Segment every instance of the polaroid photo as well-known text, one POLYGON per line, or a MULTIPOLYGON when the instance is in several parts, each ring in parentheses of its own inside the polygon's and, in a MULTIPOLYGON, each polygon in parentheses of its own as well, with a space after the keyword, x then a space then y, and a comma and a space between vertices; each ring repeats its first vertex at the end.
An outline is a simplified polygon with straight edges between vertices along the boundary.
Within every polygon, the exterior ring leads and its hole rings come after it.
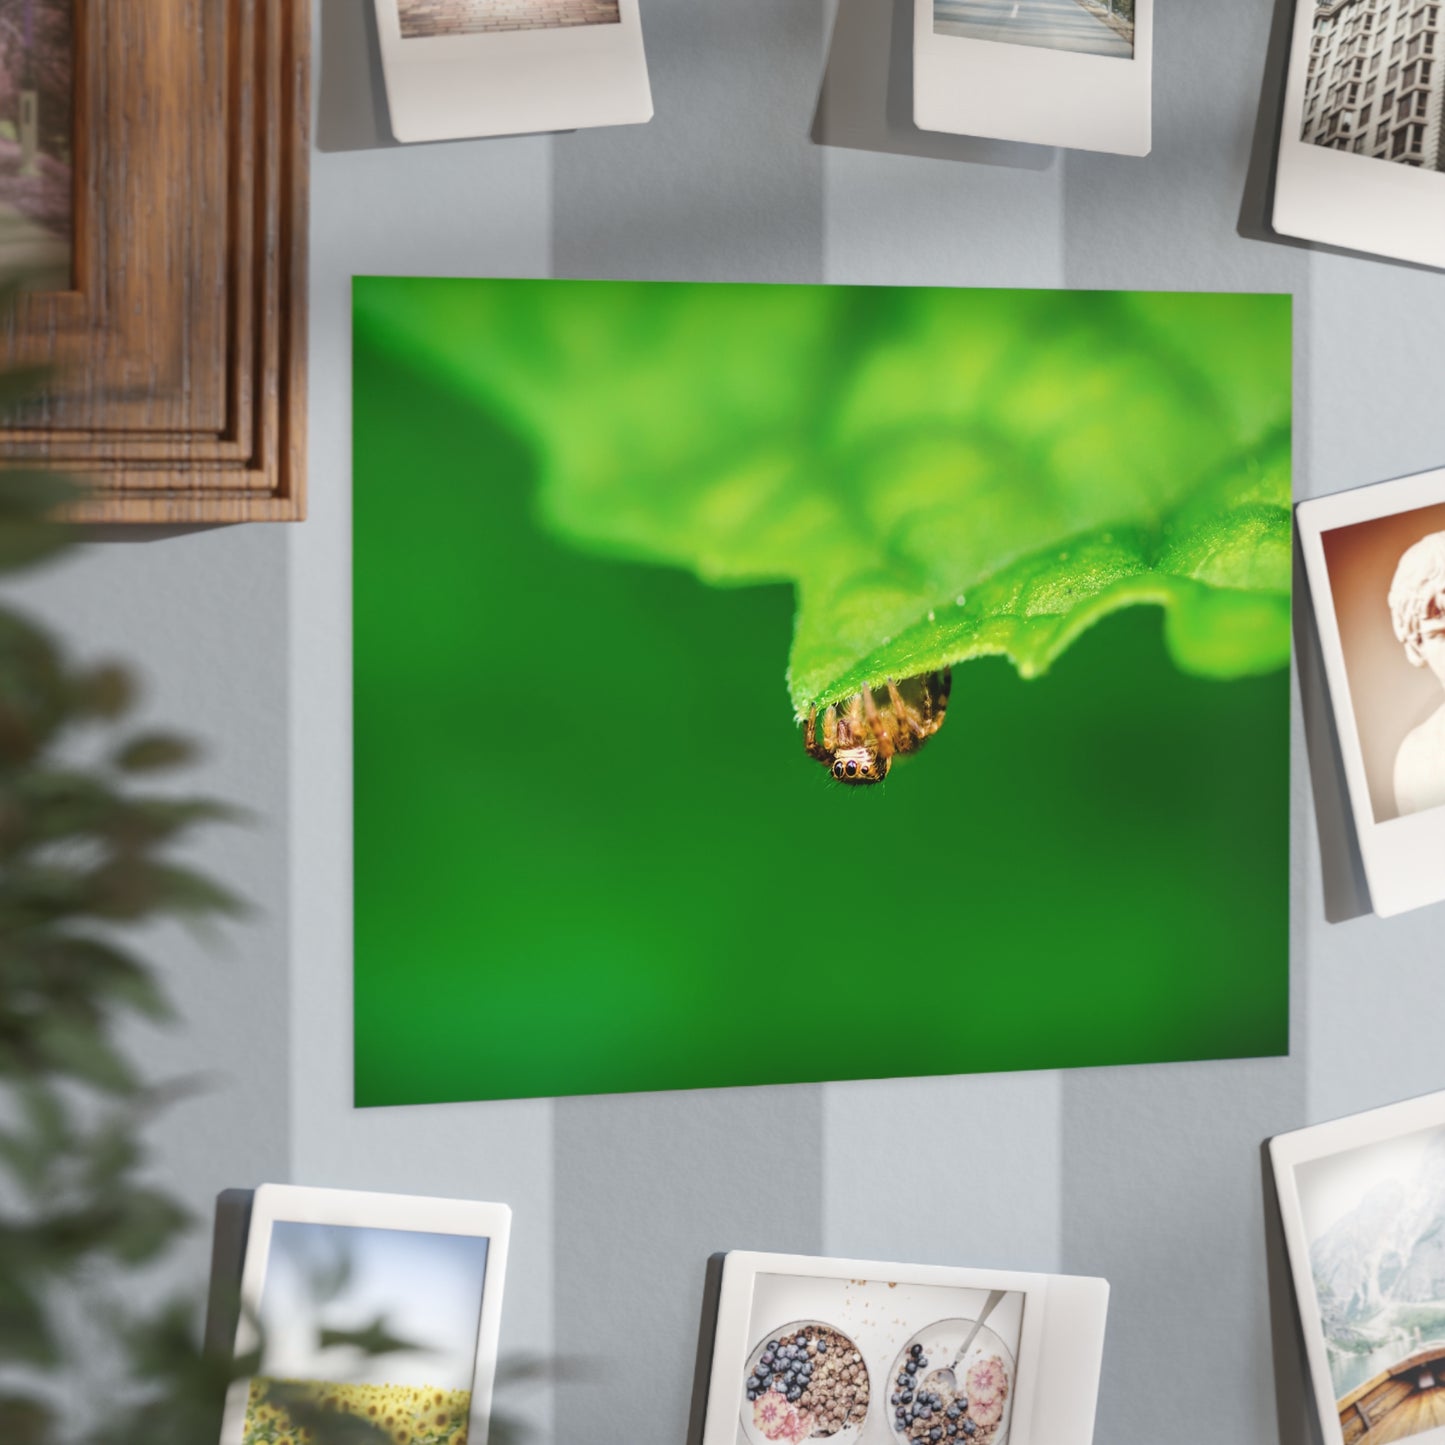
POLYGON ((1150 151, 1153 0, 914 0, 914 120, 919 129, 1141 156, 1150 151))
POLYGON ((1445 1160, 1445 1093, 1438 1093, 1276 1137, 1270 1147, 1284 1231, 1324 1445, 1374 1445, 1386 1441, 1439 1445, 1445 1440, 1445 1160))
POLYGON ((225 1408, 220 1445, 270 1445, 282 1439, 304 1439, 307 1416, 319 1410, 357 1416, 386 1425, 394 1437, 437 1445, 485 1445, 490 1414, 511 1210, 500 1204, 263 1184, 254 1194, 241 1281, 241 1317, 234 1346, 238 1357, 260 1349, 259 1374, 231 1385, 225 1408), (405 1347, 373 1353, 385 1337, 405 1347))
POLYGON ((1273 226, 1281 234, 1432 266, 1445 266, 1445 129, 1441 120, 1445 95, 1445 61, 1439 0, 1297 0, 1273 202, 1273 226))
POLYGON ((374 0, 393 136, 405 142, 532 133, 647 122, 653 111, 637 0, 374 0))
POLYGON ((1445 468, 1298 504, 1297 518, 1361 855, 1376 914, 1389 917, 1445 898, 1445 468))
POLYGON ((701 1431, 693 1430, 701 1445, 788 1445, 827 1440, 832 1445, 1088 1445, 1092 1438, 1109 1288, 1098 1279, 734 1251, 723 1256, 701 1431))

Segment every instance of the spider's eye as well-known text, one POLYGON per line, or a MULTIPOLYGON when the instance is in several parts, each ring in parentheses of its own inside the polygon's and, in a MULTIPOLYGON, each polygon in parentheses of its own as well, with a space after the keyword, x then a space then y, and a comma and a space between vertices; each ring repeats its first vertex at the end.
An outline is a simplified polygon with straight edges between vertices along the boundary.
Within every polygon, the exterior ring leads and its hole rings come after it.
POLYGON ((853 761, 849 761, 847 765, 847 772, 849 776, 855 775, 858 771, 858 767, 857 763, 853 761))
POLYGON ((839 778, 844 777, 844 764, 840 761, 834 763, 833 771, 835 776, 839 778))

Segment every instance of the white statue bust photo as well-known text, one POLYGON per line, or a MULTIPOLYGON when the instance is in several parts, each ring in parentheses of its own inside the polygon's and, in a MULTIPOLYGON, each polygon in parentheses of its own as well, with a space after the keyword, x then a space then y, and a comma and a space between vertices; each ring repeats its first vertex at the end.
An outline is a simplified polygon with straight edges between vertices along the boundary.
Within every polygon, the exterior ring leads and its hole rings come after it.
MULTIPOLYGON (((1413 544, 1400 558, 1388 596, 1395 635, 1404 645, 1407 658, 1415 667, 1428 667, 1445 690, 1445 532, 1436 532, 1413 544)), ((1445 805, 1445 697, 1438 708, 1406 736, 1397 752, 1394 769, 1394 787, 1398 812, 1402 816, 1445 805)))

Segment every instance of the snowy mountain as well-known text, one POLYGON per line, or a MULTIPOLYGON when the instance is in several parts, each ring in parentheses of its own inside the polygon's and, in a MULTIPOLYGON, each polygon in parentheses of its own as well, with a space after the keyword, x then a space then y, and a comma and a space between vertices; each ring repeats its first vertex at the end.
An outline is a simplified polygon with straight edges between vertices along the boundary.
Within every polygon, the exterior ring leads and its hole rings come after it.
POLYGON ((1445 1135, 1444 1131, 1431 1144, 1412 1177, 1386 1179, 1370 1187, 1353 1210, 1339 1220, 1310 1247, 1310 1262, 1328 1337, 1343 1345, 1359 1328, 1394 1306, 1445 1302, 1445 1135))

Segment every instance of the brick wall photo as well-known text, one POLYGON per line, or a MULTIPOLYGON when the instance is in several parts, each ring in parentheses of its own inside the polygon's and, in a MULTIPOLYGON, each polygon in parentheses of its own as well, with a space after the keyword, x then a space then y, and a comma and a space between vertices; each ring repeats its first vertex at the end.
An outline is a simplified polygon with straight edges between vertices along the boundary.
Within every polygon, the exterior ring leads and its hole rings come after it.
POLYGON ((619 0, 398 0, 403 39, 620 23, 619 0))

